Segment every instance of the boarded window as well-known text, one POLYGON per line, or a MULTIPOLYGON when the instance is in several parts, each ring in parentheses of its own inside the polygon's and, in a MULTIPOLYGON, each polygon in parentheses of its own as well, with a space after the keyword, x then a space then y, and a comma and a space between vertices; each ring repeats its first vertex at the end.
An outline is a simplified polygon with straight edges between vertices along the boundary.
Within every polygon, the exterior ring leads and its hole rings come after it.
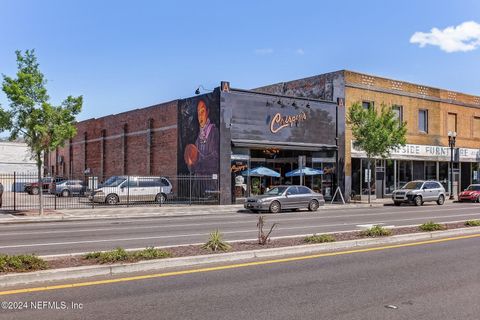
POLYGON ((480 138, 480 117, 474 117, 473 120, 473 136, 477 138, 480 138))
POLYGON ((457 132, 458 134, 457 127, 457 114, 453 113, 448 113, 447 124, 447 132, 449 131, 453 132, 457 132))

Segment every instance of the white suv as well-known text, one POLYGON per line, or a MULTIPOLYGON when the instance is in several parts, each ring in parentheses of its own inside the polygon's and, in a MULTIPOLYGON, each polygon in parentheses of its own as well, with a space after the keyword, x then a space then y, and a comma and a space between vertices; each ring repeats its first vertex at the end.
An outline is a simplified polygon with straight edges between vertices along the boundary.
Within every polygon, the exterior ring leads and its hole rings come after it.
POLYGON ((164 203, 172 192, 172 185, 168 179, 164 177, 136 176, 113 176, 108 179, 96 189, 92 193, 89 197, 89 200, 93 202, 105 203, 113 205, 113 204, 133 202, 149 202, 154 201, 158 203, 164 203))
POLYGON ((418 206, 423 205, 423 203, 428 201, 437 202, 438 205, 443 205, 445 201, 446 197, 446 193, 444 188, 439 182, 435 181, 428 181, 418 180, 409 182, 400 189, 394 191, 392 195, 392 199, 395 205, 398 206, 402 203, 412 203, 418 206))

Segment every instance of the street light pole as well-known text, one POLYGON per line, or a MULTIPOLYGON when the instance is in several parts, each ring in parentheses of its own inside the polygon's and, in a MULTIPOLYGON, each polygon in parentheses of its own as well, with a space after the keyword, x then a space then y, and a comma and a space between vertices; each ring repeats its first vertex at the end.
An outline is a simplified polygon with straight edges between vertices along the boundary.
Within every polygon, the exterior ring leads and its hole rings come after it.
POLYGON ((454 150, 456 137, 457 133, 454 131, 449 131, 448 134, 448 141, 451 153, 450 170, 450 194, 449 199, 452 200, 454 199, 453 190, 453 152, 454 150))

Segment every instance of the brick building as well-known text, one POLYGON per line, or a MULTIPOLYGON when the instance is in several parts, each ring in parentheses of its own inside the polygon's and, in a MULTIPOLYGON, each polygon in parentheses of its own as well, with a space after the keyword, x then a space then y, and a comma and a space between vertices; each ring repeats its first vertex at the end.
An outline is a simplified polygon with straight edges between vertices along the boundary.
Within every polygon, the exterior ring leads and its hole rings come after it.
MULTIPOLYGON (((338 98, 344 99, 347 110, 354 102, 360 102, 366 107, 380 107, 382 103, 393 107, 399 118, 407 122, 407 146, 392 153, 390 159, 384 160, 378 159, 373 170, 375 179, 372 178, 372 193, 378 197, 384 197, 410 180, 417 179, 434 179, 440 181, 449 191, 450 172, 449 168, 450 152, 448 145, 448 131, 457 132, 455 159, 453 166, 454 194, 472 183, 480 183, 480 97, 421 85, 344 70, 312 77, 263 87, 257 90, 280 94, 314 97, 319 99, 334 100, 338 98)), ((365 153, 353 149, 351 132, 347 127, 344 136, 340 137, 340 144, 345 146, 344 153, 340 153, 340 157, 344 156, 343 176, 345 180, 345 191, 348 195, 352 190, 358 195, 365 195, 368 189, 365 153)))
POLYGON ((96 119, 91 119, 77 123, 78 133, 65 147, 47 156, 47 173, 63 175, 83 175, 85 170, 101 180, 114 174, 173 176, 183 174, 210 174, 218 177, 222 203, 230 203, 236 198, 257 190, 259 186, 288 182, 299 183, 298 178, 286 178, 285 173, 298 167, 303 160, 307 166, 323 170, 324 174, 307 178, 304 183, 320 191, 328 198, 332 195, 337 185, 349 196, 353 190, 357 195, 364 195, 368 188, 365 156, 361 151, 353 149, 351 133, 346 126, 345 112, 353 102, 360 102, 366 107, 376 108, 383 104, 393 106, 399 117, 408 123, 407 146, 392 153, 391 159, 375 161, 372 193, 378 197, 386 196, 411 179, 438 179, 448 188, 450 155, 447 131, 457 131, 456 146, 458 150, 454 167, 454 192, 479 179, 480 145, 480 97, 343 70, 302 79, 270 85, 252 90, 233 89, 225 82, 211 93, 96 119), (281 173, 282 178, 258 178, 248 177, 244 184, 239 177, 243 169, 266 166, 281 173), (203 147, 199 141, 206 143, 210 131, 214 137, 218 133, 209 160, 200 165, 203 147), (200 111, 205 109, 209 118, 206 131, 200 128, 200 111))

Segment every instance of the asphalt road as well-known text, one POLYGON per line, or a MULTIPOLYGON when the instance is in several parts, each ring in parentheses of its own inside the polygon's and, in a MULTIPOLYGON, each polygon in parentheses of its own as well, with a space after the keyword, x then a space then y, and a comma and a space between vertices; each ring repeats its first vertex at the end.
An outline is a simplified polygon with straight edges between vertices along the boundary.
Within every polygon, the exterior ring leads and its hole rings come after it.
POLYGON ((159 319, 369 319, 448 319, 477 320, 480 313, 478 299, 480 292, 480 256, 478 252, 480 238, 458 240, 367 252, 360 252, 286 262, 274 262, 262 265, 240 267, 218 271, 199 272, 115 283, 0 296, 1 301, 21 303, 27 305, 27 311, 0 310, 0 319, 159 319), (32 310, 32 301, 36 307, 40 302, 44 310, 32 310), (69 310, 56 310, 64 304, 69 310))
MULTIPOLYGON (((210 233, 218 228, 224 235, 226 240, 238 240, 255 239, 257 235, 256 225, 259 214, 232 212, 219 215, 179 217, 160 217, 82 221, 34 223, 0 225, 0 252, 12 254, 17 253, 34 253, 40 255, 89 252, 97 250, 109 250, 119 246, 126 248, 144 248, 148 246, 168 246, 206 242, 210 233)), ((407 206, 398 207, 390 206, 377 208, 322 210, 312 213, 307 211, 282 213, 275 215, 266 213, 267 227, 272 223, 279 223, 273 234, 272 237, 301 235, 339 231, 358 230, 360 225, 369 224, 380 224, 398 226, 420 224, 430 220, 437 222, 462 221, 473 219, 480 219, 480 205, 473 203, 452 203, 442 206, 430 204, 421 207, 407 206)))

